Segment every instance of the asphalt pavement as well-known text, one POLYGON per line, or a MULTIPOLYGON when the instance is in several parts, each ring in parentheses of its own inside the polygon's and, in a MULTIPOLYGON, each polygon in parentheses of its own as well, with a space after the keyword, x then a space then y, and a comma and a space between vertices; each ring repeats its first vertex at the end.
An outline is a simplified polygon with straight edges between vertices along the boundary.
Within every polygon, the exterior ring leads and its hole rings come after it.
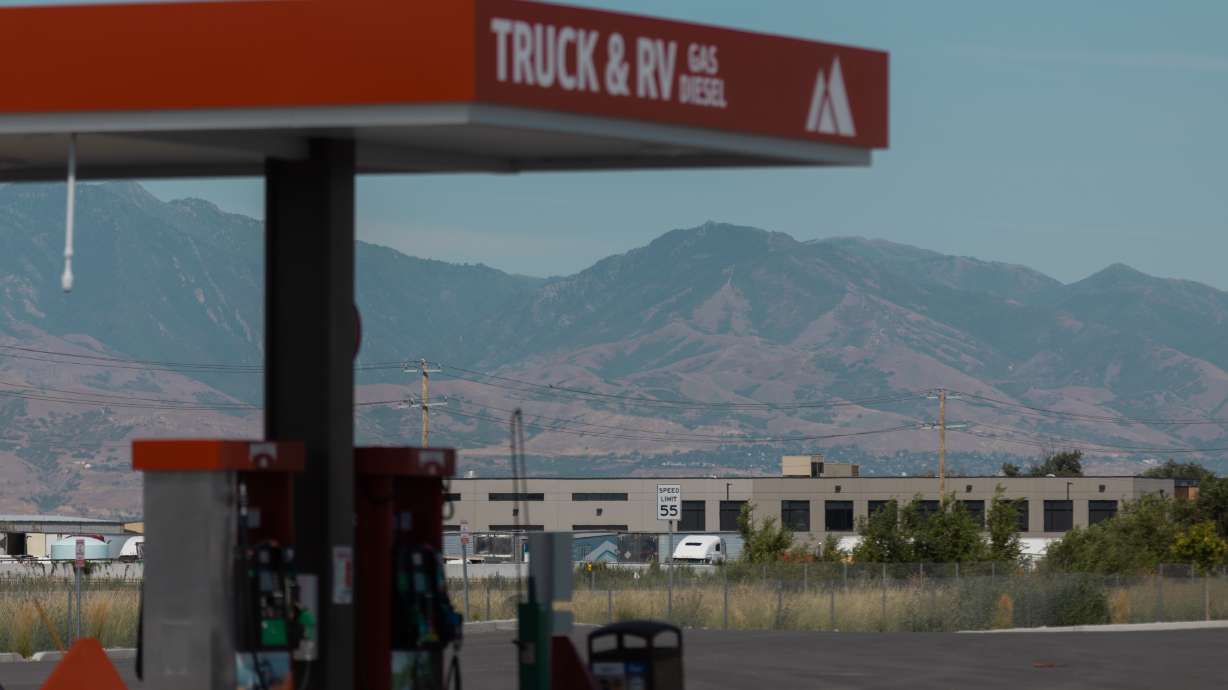
MULTIPOLYGON (((955 688, 1033 689, 1056 690, 1079 688, 1218 690, 1228 687, 1228 630, 1141 632, 1080 632, 980 635, 941 633, 899 633, 877 634, 776 631, 748 632, 689 630, 684 632, 684 669, 686 690, 775 690, 797 688, 948 690, 955 688)), ((468 635, 462 653, 462 673, 465 690, 501 690, 515 687, 515 658, 511 632, 493 632, 468 635)), ((586 629, 573 636, 584 659, 586 629)))
MULTIPOLYGON (((1228 687, 1228 629, 1131 632, 1077 632, 977 635, 937 633, 895 633, 883 634, 765 631, 760 632, 689 630, 684 633, 684 664, 687 690, 825 688, 915 690, 992 687, 996 690, 1034 689, 1059 690, 1078 688, 1218 690, 1228 687)), ((463 687, 467 690, 515 689, 515 652, 510 631, 469 634, 462 650, 463 687)), ((0 685, 5 690, 37 690, 54 665, 50 662, 0 663, 0 685)), ((130 660, 116 662, 130 689, 137 690, 130 660)), ((573 635, 583 658, 588 627, 573 635)))

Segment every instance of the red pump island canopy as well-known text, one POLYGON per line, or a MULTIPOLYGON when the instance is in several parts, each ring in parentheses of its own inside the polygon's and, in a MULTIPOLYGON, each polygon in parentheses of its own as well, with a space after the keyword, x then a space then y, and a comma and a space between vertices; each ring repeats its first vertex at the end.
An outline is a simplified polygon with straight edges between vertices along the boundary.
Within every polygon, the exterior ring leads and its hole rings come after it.
POLYGON ((495 171, 785 165, 867 165, 872 150, 888 143, 888 57, 884 52, 651 18, 509 0, 348 0, 283 0, 13 8, 0 10, 0 179, 54 179, 63 177, 67 133, 79 133, 82 177, 261 174, 266 157, 302 158, 310 137, 354 140, 357 172, 495 171))
POLYGON ((319 655, 311 675, 322 688, 353 686, 356 623, 353 600, 379 593, 350 592, 355 506, 353 402, 354 370, 354 179, 360 173, 569 170, 751 166, 869 165, 872 151, 888 144, 888 55, 878 51, 622 14, 507 0, 217 0, 3 8, 0 18, 0 181, 66 179, 71 140, 76 142, 77 175, 86 178, 263 175, 265 182, 264 439, 273 442, 301 442, 305 461, 294 479, 295 562, 301 573, 319 577, 319 655))

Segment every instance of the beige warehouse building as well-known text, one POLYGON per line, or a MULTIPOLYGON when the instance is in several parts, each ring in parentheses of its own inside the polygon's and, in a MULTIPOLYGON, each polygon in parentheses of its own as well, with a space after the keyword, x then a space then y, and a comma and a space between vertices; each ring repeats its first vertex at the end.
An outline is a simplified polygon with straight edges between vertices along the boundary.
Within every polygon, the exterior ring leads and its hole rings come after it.
MULTIPOLYGON (((806 456, 784 457, 782 477, 570 478, 527 479, 518 492, 511 479, 470 478, 453 480, 450 497, 455 509, 446 529, 457 530, 464 520, 472 532, 525 530, 572 531, 666 532, 667 522, 657 519, 657 485, 674 484, 681 486, 681 512, 674 529, 680 533, 735 532, 737 516, 745 502, 754 504, 756 517, 775 517, 802 537, 817 542, 827 534, 852 535, 859 520, 888 501, 906 503, 919 495, 927 508, 938 509, 939 480, 931 477, 859 477, 856 465, 837 465, 806 456)), ((1074 527, 1086 526, 1114 516, 1123 503, 1150 494, 1182 497, 1192 489, 1177 480, 1134 477, 947 477, 946 492, 961 500, 974 515, 983 515, 999 486, 1007 499, 1020 499, 1019 531, 1025 537, 1056 537, 1074 527)))

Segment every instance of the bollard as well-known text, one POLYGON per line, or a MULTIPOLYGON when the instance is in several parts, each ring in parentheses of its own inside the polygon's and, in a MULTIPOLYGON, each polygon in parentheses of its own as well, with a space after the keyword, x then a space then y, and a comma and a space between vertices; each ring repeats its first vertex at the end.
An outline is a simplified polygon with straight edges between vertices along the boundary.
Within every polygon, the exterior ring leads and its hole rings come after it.
POLYGON ((613 601, 612 588, 607 588, 607 623, 613 623, 613 601))
POLYGON ((491 587, 488 579, 485 584, 486 610, 485 620, 492 620, 491 609, 491 587))
POLYGON ((803 585, 802 592, 808 592, 808 563, 803 563, 803 585))
POLYGON ((842 574, 843 586, 847 591, 848 585, 848 565, 847 561, 842 563, 842 574))

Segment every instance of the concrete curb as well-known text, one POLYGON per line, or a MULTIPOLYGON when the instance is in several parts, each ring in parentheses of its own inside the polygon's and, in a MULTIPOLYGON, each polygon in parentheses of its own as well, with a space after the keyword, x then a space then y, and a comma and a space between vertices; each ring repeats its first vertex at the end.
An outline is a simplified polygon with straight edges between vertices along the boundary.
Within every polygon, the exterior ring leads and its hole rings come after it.
MULTIPOLYGON (((518 630, 518 621, 514 619, 468 622, 464 623, 464 634, 466 635, 505 631, 510 631, 514 632, 518 630)), ((593 624, 577 623, 573 623, 571 628, 596 628, 601 626, 593 624)))
POLYGON ((62 660, 66 653, 58 651, 40 651, 32 654, 29 660, 37 662, 57 662, 62 660))
POLYGON ((1003 629, 958 631, 962 634, 1036 633, 1093 632, 1135 632, 1222 629, 1228 628, 1228 621, 1216 621, 1165 622, 1130 624, 1113 624, 1003 629))
MULTIPOLYGON (((113 648, 104 650, 107 657, 113 661, 131 660, 136 658, 136 648, 113 648)), ((36 652, 27 660, 37 662, 58 662, 62 660, 66 653, 57 650, 36 652)), ((0 662, 27 661, 20 654, 10 653, 0 653, 0 662)))
POLYGON ((517 631, 519 622, 515 619, 507 619, 505 620, 477 621, 464 623, 464 635, 486 633, 500 631, 517 631))

